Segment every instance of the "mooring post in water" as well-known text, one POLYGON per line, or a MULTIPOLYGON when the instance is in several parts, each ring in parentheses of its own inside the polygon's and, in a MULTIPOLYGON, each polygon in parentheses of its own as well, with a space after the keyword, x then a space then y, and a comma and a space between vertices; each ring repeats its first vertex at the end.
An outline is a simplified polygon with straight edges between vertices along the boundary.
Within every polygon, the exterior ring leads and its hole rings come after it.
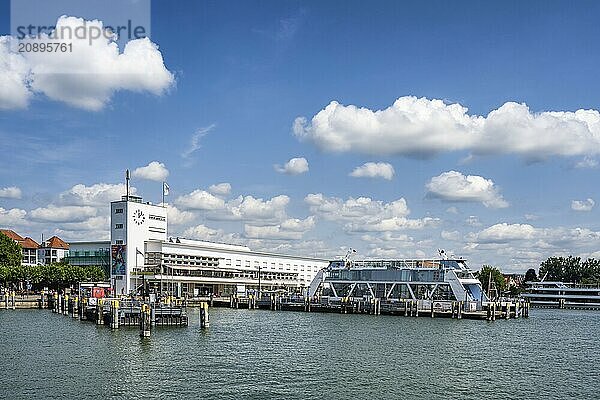
POLYGON ((98 298, 97 300, 96 311, 96 324, 98 325, 102 325, 104 324, 103 311, 103 300, 102 298, 98 298))
POLYGON ((147 304, 142 304, 140 312, 140 337, 150 337, 151 332, 150 313, 150 306, 147 304))
POLYGON ((205 329, 209 327, 209 304, 206 302, 201 302, 200 305, 200 316, 199 314, 200 320, 200 327, 201 329, 205 329))
POLYGON ((151 327, 156 325, 156 305, 155 303, 151 303, 149 307, 150 307, 150 325, 151 327))
POLYGON ((119 311, 119 301, 117 300, 112 300, 111 303, 111 317, 110 328, 113 329, 118 329, 120 324, 119 311))
POLYGON ((459 302, 457 306, 457 319, 462 319, 463 304, 462 300, 461 302, 459 302))
POLYGON ((41 291, 40 300, 40 309, 44 309, 45 307, 45 295, 44 290, 41 291))
POLYGON ((52 308, 53 313, 57 313, 58 311, 58 294, 55 292, 52 297, 53 297, 53 301, 52 308))
POLYGON ((78 316, 79 303, 78 299, 79 300, 77 296, 74 296, 73 298, 73 302, 72 315, 71 313, 72 318, 77 318, 78 316))
POLYGON ((69 296, 65 294, 64 299, 63 314, 66 315, 68 315, 69 307, 69 296))
POLYGON ((11 294, 12 296, 12 308, 14 311, 16 307, 15 300, 16 302, 15 297, 15 291, 13 290, 11 294))
POLYGON ((81 300, 81 304, 79 310, 79 319, 82 320, 86 319, 86 314, 85 314, 87 306, 87 299, 86 297, 82 297, 81 300))

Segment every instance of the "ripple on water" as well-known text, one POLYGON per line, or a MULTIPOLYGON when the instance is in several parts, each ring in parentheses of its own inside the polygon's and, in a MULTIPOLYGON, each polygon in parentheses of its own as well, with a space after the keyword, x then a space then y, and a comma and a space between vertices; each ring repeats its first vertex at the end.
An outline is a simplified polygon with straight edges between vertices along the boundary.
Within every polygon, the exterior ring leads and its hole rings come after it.
POLYGON ((212 398, 225 399, 256 398, 265 399, 296 398, 448 398, 481 399, 597 398, 600 385, 597 381, 597 361, 600 357, 597 334, 600 330, 600 313, 554 310, 533 310, 529 319, 492 322, 422 318, 212 309, 210 329, 202 333, 194 322, 198 320, 197 310, 190 310, 192 325, 186 328, 157 328, 150 340, 141 340, 136 329, 126 328, 115 331, 43 311, 0 311, 0 359, 6 367, 0 377, 0 398, 21 399, 38 398, 51 399, 74 398, 212 398))

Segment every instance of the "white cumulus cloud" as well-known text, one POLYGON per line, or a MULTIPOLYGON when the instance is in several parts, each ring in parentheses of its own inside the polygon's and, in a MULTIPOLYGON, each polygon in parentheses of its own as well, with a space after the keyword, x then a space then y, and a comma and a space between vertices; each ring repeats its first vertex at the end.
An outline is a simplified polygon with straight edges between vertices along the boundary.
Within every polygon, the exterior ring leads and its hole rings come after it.
POLYGON ((55 43, 71 44, 71 50, 66 52, 29 52, 18 55, 11 51, 10 44, 13 39, 9 37, 1 37, 0 43, 0 108, 25 108, 33 94, 40 93, 51 99, 63 102, 74 107, 95 111, 102 109, 110 100, 115 92, 125 90, 161 95, 174 84, 174 75, 165 67, 162 55, 157 45, 146 38, 127 41, 122 53, 116 41, 116 36, 102 35, 96 39, 78 38, 68 33, 85 26, 89 32, 93 29, 104 31, 103 22, 98 20, 86 21, 82 18, 62 16, 56 21, 56 34, 45 35, 31 40, 38 44, 55 43), (65 32, 64 37, 60 32, 65 32))
POLYGON ((360 166, 355 168, 349 175, 353 177, 362 178, 362 177, 371 178, 382 178, 387 180, 391 180, 395 176, 395 171, 392 165, 388 163, 380 162, 376 163, 372 162, 368 162, 360 166))
POLYGON ((24 210, 15 208, 11 209, 5 209, 0 206, 0 226, 6 226, 11 227, 17 225, 21 225, 26 223, 25 218, 27 212, 24 210))
POLYGON ((0 188, 0 198, 21 199, 22 195, 22 193, 21 189, 17 187, 11 186, 12 187, 0 188))
POLYGON ((247 238, 258 239, 270 239, 277 240, 281 239, 288 240, 300 240, 305 233, 313 228, 315 224, 315 219, 313 215, 303 220, 299 219, 287 219, 280 224, 274 225, 258 226, 246 224, 245 227, 245 235, 247 238))
POLYGON ((229 195, 231 191, 231 184, 227 183, 218 183, 220 184, 215 184, 210 186, 208 191, 215 195, 224 196, 229 195))
POLYGON ((505 208, 509 206, 508 202, 501 195, 498 188, 492 180, 481 177, 482 176, 470 175, 466 176, 459 172, 455 171, 449 171, 432 178, 426 185, 428 192, 428 196, 448 201, 477 202, 481 202, 485 207, 492 208, 505 208))
POLYGON ((595 204, 594 200, 590 198, 589 198, 585 200, 573 200, 571 203, 571 209, 575 211, 582 211, 586 212, 592 210, 595 204))
POLYGON ((218 241, 222 238, 224 234, 223 230, 219 229, 214 229, 206 226, 202 224, 188 228, 183 232, 183 236, 187 238, 199 240, 214 241, 218 241))
POLYGON ((31 98, 32 94, 28 87, 30 76, 29 66, 23 55, 11 52, 11 41, 10 37, 4 36, 0 36, 0 110, 15 109, 19 109, 26 108, 31 98))
MULTIPOLYGON (((113 201, 117 201, 121 200, 121 197, 126 195, 126 188, 125 184, 115 184, 100 183, 89 186, 82 184, 77 184, 67 191, 61 193, 59 197, 62 204, 71 205, 82 205, 95 206, 107 208, 109 203, 113 201)), ((134 187, 130 187, 130 194, 135 194, 138 190, 134 187)))
POLYGON ((298 175, 303 173, 308 172, 309 168, 308 162, 305 158, 301 157, 302 158, 292 158, 286 163, 282 166, 278 165, 274 165, 274 168, 277 172, 292 175, 298 175))
POLYGON ((178 205, 185 209, 210 210, 214 210, 223 209, 225 206, 225 202, 223 199, 219 198, 208 192, 200 189, 197 189, 190 193, 179 197, 175 201, 176 205, 178 205))
POLYGON ((326 197, 322 193, 310 194, 305 197, 305 201, 309 206, 310 212, 326 220, 342 223, 346 232, 378 232, 395 231, 407 229, 418 229, 437 224, 438 220, 434 218, 412 219, 407 218, 410 212, 405 199, 401 198, 388 203, 366 197, 342 199, 333 197, 326 197))
POLYGON ((161 182, 167 179, 169 172, 164 163, 156 161, 151 161, 148 165, 143 167, 139 167, 134 170, 132 174, 133 177, 143 179, 161 182))
POLYGON ((476 155, 495 154, 518 154, 530 159, 543 159, 554 155, 561 156, 592 155, 600 153, 600 112, 593 110, 531 112, 526 104, 508 102, 484 116, 470 115, 467 108, 459 104, 447 104, 441 100, 405 96, 397 99, 392 106, 382 110, 373 110, 352 105, 343 105, 333 101, 309 120, 301 116, 294 121, 293 132, 301 140, 310 141, 323 150, 335 152, 353 152, 377 155, 429 156, 448 151, 467 150, 476 155))
POLYGON ((35 209, 30 212, 31 217, 36 220, 48 222, 81 222, 96 216, 97 212, 96 208, 88 206, 62 206, 48 205, 50 206, 35 209))

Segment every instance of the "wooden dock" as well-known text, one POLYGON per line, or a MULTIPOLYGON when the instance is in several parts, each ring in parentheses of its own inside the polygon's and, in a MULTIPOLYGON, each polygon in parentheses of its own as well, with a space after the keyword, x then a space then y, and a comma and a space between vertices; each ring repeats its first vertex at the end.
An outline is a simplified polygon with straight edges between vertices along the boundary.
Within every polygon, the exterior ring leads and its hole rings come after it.
POLYGON ((470 319, 487 320, 506 319, 528 317, 530 307, 527 301, 520 299, 509 299, 483 303, 440 300, 417 300, 405 299, 395 300, 352 298, 332 298, 310 299, 299 297, 273 296, 258 298, 251 295, 246 297, 233 296, 229 297, 197 299, 200 301, 204 301, 216 307, 226 307, 240 309, 266 309, 278 311, 314 312, 352 314, 387 315, 418 317, 470 319))

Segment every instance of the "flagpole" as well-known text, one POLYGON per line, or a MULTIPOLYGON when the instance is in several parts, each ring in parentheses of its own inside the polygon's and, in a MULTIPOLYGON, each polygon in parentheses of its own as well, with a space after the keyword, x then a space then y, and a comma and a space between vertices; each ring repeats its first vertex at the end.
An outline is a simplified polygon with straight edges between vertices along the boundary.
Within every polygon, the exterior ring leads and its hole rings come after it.
POLYGON ((162 206, 165 207, 165 183, 163 180, 162 187, 162 206))

